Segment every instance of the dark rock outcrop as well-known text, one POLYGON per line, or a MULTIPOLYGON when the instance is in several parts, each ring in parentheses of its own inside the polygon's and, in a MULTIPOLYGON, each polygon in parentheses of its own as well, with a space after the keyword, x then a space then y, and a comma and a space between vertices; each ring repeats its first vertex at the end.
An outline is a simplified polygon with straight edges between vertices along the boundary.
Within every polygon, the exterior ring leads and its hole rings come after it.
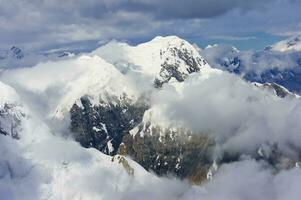
POLYGON ((107 96, 107 102, 102 101, 93 106, 88 96, 80 98, 81 106, 74 104, 70 111, 71 117, 71 130, 74 134, 75 140, 85 147, 93 147, 107 154, 115 155, 122 140, 123 135, 136 126, 142 121, 143 114, 147 108, 145 101, 141 99, 135 102, 134 102, 125 95, 120 98, 112 96, 107 96))
POLYGON ((168 47, 166 51, 161 50, 160 55, 163 60, 161 65, 161 69, 158 77, 156 77, 154 81, 154 85, 157 89, 158 88, 162 87, 163 84, 169 82, 170 78, 175 78, 178 82, 182 82, 190 75, 188 74, 194 73, 200 71, 200 68, 207 63, 201 56, 192 54, 191 49, 189 49, 183 48, 184 44, 184 42, 180 48, 171 46, 172 47, 168 47), (184 71, 180 68, 184 66, 185 70, 184 71), (171 55, 165 57, 165 53, 166 54, 171 55))
POLYGON ((19 139, 19 134, 21 130, 21 124, 22 118, 26 117, 25 116, 20 110, 18 110, 17 106, 18 105, 5 103, 2 109, 0 109, 0 134, 7 135, 8 135, 15 139, 19 139))
POLYGON ((289 96, 292 97, 297 97, 292 93, 291 93, 285 88, 275 83, 264 83, 263 86, 265 88, 271 89, 278 97, 282 98, 289 97, 289 96))
POLYGON ((13 46, 12 48, 11 46, 10 52, 10 56, 16 59, 21 59, 25 56, 24 55, 23 51, 19 48, 15 46, 13 46))
POLYGON ((192 183, 199 183, 206 179, 208 171, 212 164, 211 155, 211 151, 214 143, 209 137, 203 134, 193 133, 184 129, 163 129, 159 126, 153 127, 147 125, 143 127, 140 125, 138 132, 134 135, 129 134, 125 135, 119 149, 119 153, 128 155, 146 169, 155 173, 160 176, 170 175, 178 177, 182 179, 187 179, 192 183))

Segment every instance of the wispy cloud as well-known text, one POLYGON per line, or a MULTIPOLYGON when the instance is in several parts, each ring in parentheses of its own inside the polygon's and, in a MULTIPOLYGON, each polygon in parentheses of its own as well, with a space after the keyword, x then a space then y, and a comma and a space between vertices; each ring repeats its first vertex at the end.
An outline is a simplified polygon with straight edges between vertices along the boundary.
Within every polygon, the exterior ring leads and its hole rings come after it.
POLYGON ((223 40, 234 41, 249 40, 254 40, 258 38, 255 36, 233 36, 221 35, 219 36, 209 36, 208 39, 223 40))

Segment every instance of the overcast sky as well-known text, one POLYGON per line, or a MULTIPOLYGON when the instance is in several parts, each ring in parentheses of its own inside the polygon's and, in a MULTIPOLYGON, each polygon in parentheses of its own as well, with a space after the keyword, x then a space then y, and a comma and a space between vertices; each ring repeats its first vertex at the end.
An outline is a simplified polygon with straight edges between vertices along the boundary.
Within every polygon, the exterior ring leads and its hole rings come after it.
POLYGON ((300 12, 301 0, 184 0, 58 0, 0 0, 0 47, 5 48, 16 45, 27 48, 55 47, 63 44, 82 43, 92 44, 97 41, 101 43, 113 39, 124 40, 134 43, 145 41, 157 35, 177 35, 204 46, 210 43, 231 43, 243 49, 261 48, 278 40, 301 32, 301 16, 300 12))

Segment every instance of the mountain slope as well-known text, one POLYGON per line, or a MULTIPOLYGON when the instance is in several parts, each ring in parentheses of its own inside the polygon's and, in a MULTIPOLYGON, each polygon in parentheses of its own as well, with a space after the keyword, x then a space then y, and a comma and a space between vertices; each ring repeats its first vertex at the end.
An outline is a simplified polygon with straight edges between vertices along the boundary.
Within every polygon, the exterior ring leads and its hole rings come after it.
POLYGON ((189 74, 200 71, 205 73, 206 70, 210 70, 210 67, 204 59, 191 44, 175 36, 161 37, 159 36, 148 42, 135 46, 129 46, 129 44, 112 42, 96 50, 91 53, 98 55, 119 68, 119 70, 125 73, 129 70, 142 73, 151 79, 157 87, 161 87, 163 83, 167 82, 172 78, 173 78, 180 82, 187 78, 189 74))
POLYGON ((279 42, 271 46, 270 49, 274 50, 275 51, 285 52, 288 51, 301 51, 301 35, 296 35, 298 36, 294 36, 287 39, 279 42))
POLYGON ((0 71, 5 70, 16 68, 20 68, 31 67, 38 64, 40 62, 44 62, 54 60, 62 60, 66 58, 75 56, 75 54, 69 52, 64 50, 60 50, 56 51, 51 50, 38 52, 34 51, 33 52, 29 51, 24 51, 20 48, 16 46, 12 46, 10 49, 0 50, 0 71))
POLYGON ((146 171, 136 163, 130 159, 123 156, 117 155, 113 157, 105 155, 94 149, 87 149, 82 147, 75 142, 59 136, 60 134, 55 132, 38 118, 36 118, 35 113, 31 112, 14 90, 14 89, 0 82, 0 101, 1 99, 0 114, 6 105, 18 105, 18 109, 11 108, 11 113, 18 113, 20 109, 22 112, 22 117, 17 119, 5 120, 8 116, 1 116, 0 127, 1 131, 8 123, 14 123, 18 122, 18 138, 8 134, 4 135, 0 133, 0 153, 1 157, 0 162, 0 188, 1 198, 14 200, 21 199, 27 200, 34 199, 47 199, 51 200, 72 199, 85 199, 89 200, 104 199, 134 199, 139 192, 143 190, 145 199, 166 199, 182 198, 189 190, 180 188, 187 188, 187 185, 173 180, 160 179, 146 171), (170 192, 160 192, 162 187, 173 188, 170 192))
POLYGON ((46 112, 46 116, 62 117, 68 113, 74 103, 82 97, 86 95, 91 97, 97 103, 98 103, 100 96, 105 96, 106 93, 117 96, 123 95, 125 92, 130 97, 137 97, 139 93, 138 89, 136 90, 132 83, 125 78, 116 68, 97 56, 81 56, 77 58, 60 61, 42 63, 30 68, 20 69, 8 71, 3 75, 3 79, 8 82, 13 84, 17 88, 30 92, 38 96, 44 102, 48 103, 46 112), (50 92, 53 92, 50 97, 44 95, 50 92))
MULTIPOLYGON (((301 51, 298 51, 297 47, 293 50, 277 51, 271 48, 267 48, 263 50, 255 51, 237 51, 234 47, 222 45, 217 45, 212 47, 201 50, 200 53, 207 59, 209 63, 213 68, 217 68, 222 70, 231 72, 239 75, 246 80, 253 82, 266 83, 275 83, 280 85, 286 88, 290 91, 300 94, 301 92, 301 73, 300 69, 301 65, 301 51)), ((286 43, 290 40, 285 40, 279 43, 286 43)))
POLYGON ((147 107, 141 97, 141 89, 137 88, 134 82, 128 79, 113 66, 97 56, 78 56, 80 57, 60 61, 43 63, 31 68, 19 69, 5 72, 3 77, 7 82, 11 84, 21 92, 26 100, 33 110, 37 110, 40 116, 51 124, 55 125, 59 131, 63 131, 67 135, 71 135, 85 147, 94 147, 106 153, 116 153, 124 130, 133 128, 142 116, 144 111, 147 107), (69 127, 74 133, 70 134, 69 127), (125 116, 121 120, 120 116, 125 116), (109 151, 110 144, 112 146, 109 151))
POLYGON ((16 92, 10 87, 0 82, 0 89, 1 93, 0 98, 0 134, 4 135, 8 135, 14 138, 19 138, 19 133, 21 130, 21 120, 25 117, 21 107, 22 106, 18 104, 19 98, 16 92))

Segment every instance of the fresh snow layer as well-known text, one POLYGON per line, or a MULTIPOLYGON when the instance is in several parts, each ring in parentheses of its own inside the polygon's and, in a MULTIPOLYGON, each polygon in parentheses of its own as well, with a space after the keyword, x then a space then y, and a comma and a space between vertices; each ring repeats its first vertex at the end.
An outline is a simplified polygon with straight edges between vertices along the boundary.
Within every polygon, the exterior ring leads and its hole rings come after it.
POLYGON ((75 102, 82 96, 87 95, 91 97, 92 102, 99 103, 99 97, 101 96, 105 99, 105 94, 120 96, 125 93, 130 97, 137 98, 139 89, 135 89, 136 87, 131 81, 127 79, 112 65, 95 55, 96 56, 82 56, 61 61, 42 63, 30 68, 19 69, 8 71, 3 75, 3 79, 17 88, 37 96, 41 102, 46 101, 50 116, 61 117, 67 113, 75 102))
POLYGON ((301 35, 297 35, 299 36, 294 36, 285 40, 279 42, 272 46, 272 50, 277 51, 283 52, 290 51, 301 51, 301 35))
MULTIPOLYGON (((131 46, 125 43, 120 43, 113 41, 99 48, 92 52, 93 55, 98 55, 107 61, 113 64, 117 65, 121 67, 128 67, 132 69, 143 73, 144 74, 154 77, 159 74, 162 67, 162 65, 165 61, 168 63, 179 63, 179 72, 187 72, 187 65, 184 61, 179 59, 178 57, 171 54, 170 49, 176 48, 182 51, 187 51, 192 57, 197 58, 204 60, 199 54, 197 50, 190 44, 186 41, 176 36, 171 36, 163 37, 159 36, 148 42, 140 44, 136 46, 131 46)), ((210 67, 207 63, 200 67, 200 71, 210 68, 210 67)))
POLYGON ((6 103, 14 103, 18 101, 19 100, 18 97, 17 93, 14 90, 14 89, 7 85, 6 85, 0 81, 0 92, 1 90, 0 97, 0 110, 4 105, 6 103))

